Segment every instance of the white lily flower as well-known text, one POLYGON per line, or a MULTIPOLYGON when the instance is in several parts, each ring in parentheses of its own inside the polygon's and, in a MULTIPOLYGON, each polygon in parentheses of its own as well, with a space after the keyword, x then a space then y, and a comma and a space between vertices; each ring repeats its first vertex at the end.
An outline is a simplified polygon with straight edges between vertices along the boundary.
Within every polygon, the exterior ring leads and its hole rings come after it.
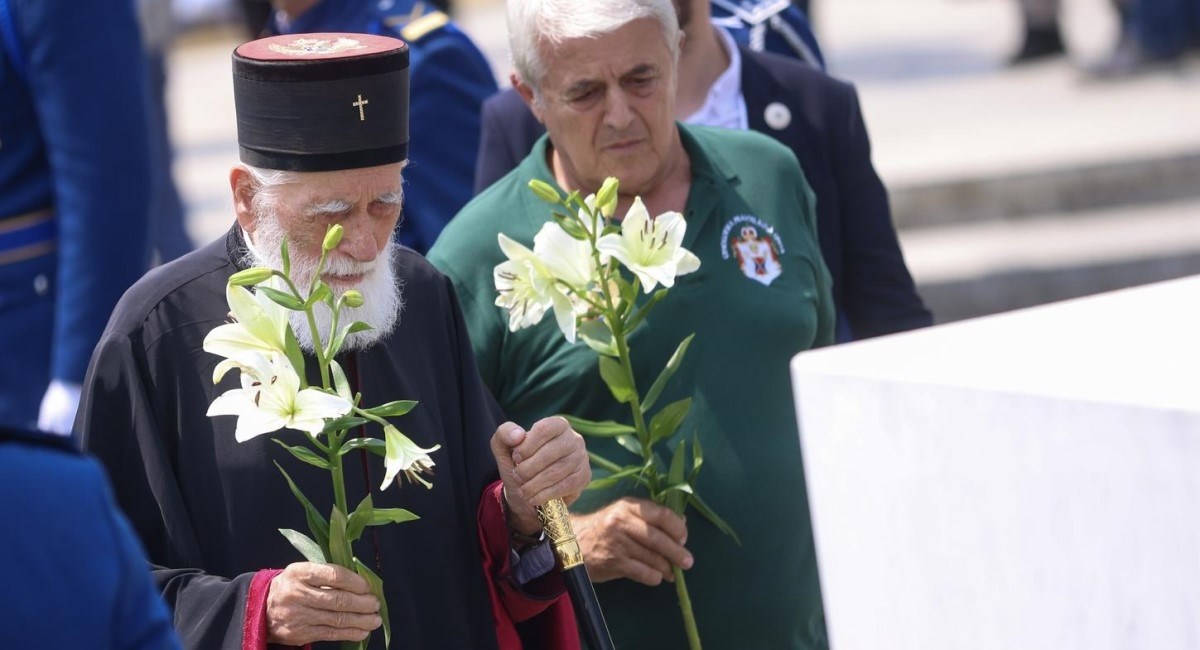
POLYGON ((500 247, 509 259, 496 266, 493 273, 495 285, 499 294, 494 303, 509 311, 509 329, 513 332, 539 323, 552 302, 549 293, 549 288, 553 283, 553 278, 531 250, 501 233, 498 237, 500 247))
POLYGON ((385 454, 385 477, 379 490, 386 490, 400 472, 404 472, 405 476, 414 484, 419 482, 427 488, 431 488, 431 484, 423 475, 432 473, 432 469, 435 464, 429 454, 439 449, 439 444, 427 449, 422 448, 392 425, 386 425, 384 429, 386 447, 385 454))
MULTIPOLYGON (((208 352, 232 359, 241 357, 249 353, 285 352, 285 333, 289 323, 289 311, 271 300, 262 292, 253 293, 243 286, 229 285, 227 289, 227 300, 235 322, 219 326, 208 333, 203 342, 203 349, 208 352)), ((282 282, 275 277, 263 285, 282 290, 282 282)))
POLYGON ((569 342, 574 343, 577 331, 577 317, 587 311, 587 304, 576 295, 574 291, 586 291, 595 280, 596 266, 590 243, 572 238, 556 222, 547 222, 535 236, 533 253, 541 262, 552 278, 569 286, 565 287, 556 282, 549 287, 549 296, 559 328, 569 342))
POLYGON ((669 289, 677 276, 693 272, 699 268, 700 262, 696 256, 681 246, 686 229, 686 222, 679 212, 667 212, 652 220, 640 198, 635 199, 621 225, 621 233, 605 235, 597 242, 597 249, 618 259, 642 281, 645 292, 649 293, 660 283, 669 289))
POLYGON ((326 420, 341 417, 350 411, 351 403, 345 399, 316 388, 299 389, 299 377, 283 354, 243 353, 235 360, 228 360, 218 365, 213 378, 218 379, 234 366, 241 370, 241 388, 230 390, 214 399, 207 412, 207 416, 238 415, 235 437, 238 442, 244 442, 259 435, 287 428, 318 434, 323 430, 326 420))

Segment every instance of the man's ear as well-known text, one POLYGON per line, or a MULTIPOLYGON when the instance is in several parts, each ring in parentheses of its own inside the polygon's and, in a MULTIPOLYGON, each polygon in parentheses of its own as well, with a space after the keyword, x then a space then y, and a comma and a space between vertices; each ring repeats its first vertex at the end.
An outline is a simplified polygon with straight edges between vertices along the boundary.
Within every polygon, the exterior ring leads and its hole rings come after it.
POLYGON ((251 175, 244 167, 236 166, 231 169, 229 179, 236 217, 239 225, 246 233, 253 233, 256 226, 256 220, 252 205, 256 190, 251 175))
POLYGON ((544 123, 541 108, 535 98, 533 88, 522 81, 515 71, 510 74, 510 81, 513 87, 525 102, 539 123, 544 123))

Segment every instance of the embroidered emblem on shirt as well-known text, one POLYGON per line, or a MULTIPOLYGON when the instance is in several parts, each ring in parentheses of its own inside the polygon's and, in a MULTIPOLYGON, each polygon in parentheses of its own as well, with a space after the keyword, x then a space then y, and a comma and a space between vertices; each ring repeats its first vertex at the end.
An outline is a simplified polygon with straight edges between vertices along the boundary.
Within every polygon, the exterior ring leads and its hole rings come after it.
POLYGON ((357 40, 349 38, 326 39, 300 38, 285 44, 278 44, 274 43, 268 46, 274 52, 296 56, 333 54, 346 51, 362 49, 366 47, 357 40))
POLYGON ((721 237, 721 251, 722 259, 734 258, 745 276, 766 286, 770 285, 783 272, 781 258, 785 251, 782 241, 771 225, 752 215, 737 215, 724 225, 721 237))

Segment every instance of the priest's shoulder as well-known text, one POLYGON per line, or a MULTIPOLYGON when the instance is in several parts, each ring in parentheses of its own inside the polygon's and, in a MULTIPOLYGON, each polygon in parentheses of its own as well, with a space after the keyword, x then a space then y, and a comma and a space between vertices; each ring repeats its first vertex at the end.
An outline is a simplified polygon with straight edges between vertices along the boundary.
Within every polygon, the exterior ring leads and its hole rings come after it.
MULTIPOLYGON (((164 265, 152 269, 127 290, 118 303, 110 320, 106 334, 113 331, 129 332, 141 326, 147 318, 169 300, 193 304, 215 297, 223 301, 225 282, 235 269, 229 257, 226 238, 222 238, 164 265)), ((223 318, 226 311, 221 311, 219 317, 223 318)))

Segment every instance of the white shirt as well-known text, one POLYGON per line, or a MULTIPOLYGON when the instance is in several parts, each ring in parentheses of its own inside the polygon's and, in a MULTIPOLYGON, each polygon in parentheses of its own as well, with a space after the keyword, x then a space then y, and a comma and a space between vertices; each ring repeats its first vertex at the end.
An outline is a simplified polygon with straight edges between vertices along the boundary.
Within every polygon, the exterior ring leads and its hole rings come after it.
POLYGON ((742 130, 748 129, 748 111, 741 89, 741 64, 740 53, 732 36, 724 29, 718 26, 713 26, 730 60, 729 66, 715 81, 709 90, 704 105, 683 121, 688 124, 710 126, 742 130))

